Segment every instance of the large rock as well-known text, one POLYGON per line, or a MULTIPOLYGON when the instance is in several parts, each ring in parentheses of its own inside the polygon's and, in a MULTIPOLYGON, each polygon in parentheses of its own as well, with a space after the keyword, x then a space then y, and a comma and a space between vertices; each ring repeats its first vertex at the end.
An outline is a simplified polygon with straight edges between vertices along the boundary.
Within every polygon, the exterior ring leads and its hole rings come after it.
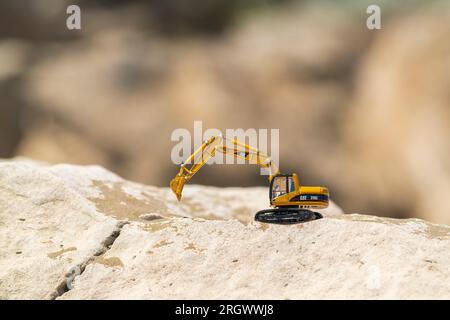
POLYGON ((374 208, 379 213, 390 208, 386 214, 391 214, 396 211, 404 215, 411 215, 435 222, 450 224, 450 202, 445 200, 450 192, 450 145, 447 140, 450 135, 450 101, 449 97, 450 77, 450 42, 442 39, 450 39, 450 2, 440 1, 398 18, 383 26, 383 31, 378 34, 367 56, 363 58, 357 79, 354 98, 349 111, 342 124, 344 140, 346 145, 343 149, 344 159, 333 161, 351 164, 348 169, 337 168, 335 173, 328 176, 339 178, 346 187, 347 193, 340 198, 351 203, 347 208, 374 208))
POLYGON ((133 224, 125 226, 111 249, 96 263, 89 264, 82 276, 76 279, 75 288, 61 297, 65 299, 145 298, 150 299, 243 299, 373 298, 450 298, 449 271, 450 258, 448 252, 450 228, 430 225, 420 220, 394 221, 373 218, 369 216, 350 215, 293 226, 269 226, 253 223, 247 226, 235 221, 210 221, 186 219, 172 219, 141 226, 133 224))
POLYGON ((167 188, 159 188, 128 182, 98 166, 46 165, 24 160, 0 161, 0 298, 76 299, 133 298, 276 298, 284 299, 305 298, 450 298, 450 254, 450 227, 432 224, 418 219, 398 220, 359 215, 344 215, 334 204, 323 213, 326 218, 304 224, 285 226, 263 224, 252 221, 254 212, 267 206, 267 190, 263 188, 216 188, 197 186, 187 186, 184 199, 179 203, 167 188), (72 283, 67 272, 78 267, 81 273, 72 283))

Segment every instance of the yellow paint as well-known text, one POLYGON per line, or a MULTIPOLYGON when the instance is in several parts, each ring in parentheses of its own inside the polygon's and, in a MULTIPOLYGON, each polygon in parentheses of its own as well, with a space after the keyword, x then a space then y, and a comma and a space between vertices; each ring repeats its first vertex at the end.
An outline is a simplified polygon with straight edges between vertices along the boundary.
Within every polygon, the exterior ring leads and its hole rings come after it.
POLYGON ((220 136, 213 136, 202 144, 193 154, 188 157, 180 167, 178 174, 170 181, 170 187, 180 202, 184 186, 207 162, 211 158, 218 152, 246 160, 250 164, 255 164, 259 166, 270 170, 269 182, 273 182, 271 193, 277 188, 284 190, 284 194, 271 198, 271 206, 276 207, 298 207, 320 209, 328 207, 329 203, 329 192, 327 188, 318 186, 301 186, 296 173, 287 176, 281 175, 278 168, 270 157, 261 152, 257 149, 234 139, 230 141, 220 136), (326 197, 326 199, 314 201, 310 199, 302 199, 301 196, 317 196, 326 197), (227 146, 226 141, 231 142, 232 146, 227 146), (286 183, 289 182, 289 190, 287 190, 286 183))

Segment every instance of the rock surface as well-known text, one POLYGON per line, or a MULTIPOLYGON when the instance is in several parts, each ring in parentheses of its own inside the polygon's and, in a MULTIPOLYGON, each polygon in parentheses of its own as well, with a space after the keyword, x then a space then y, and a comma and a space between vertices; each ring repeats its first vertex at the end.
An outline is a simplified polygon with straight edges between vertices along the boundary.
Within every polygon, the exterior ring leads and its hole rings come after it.
POLYGON ((267 190, 263 188, 215 188, 189 185, 180 204, 167 188, 158 188, 129 182, 98 166, 47 165, 25 160, 0 161, 0 299, 35 299, 186 298, 266 298, 285 299, 308 298, 450 298, 450 227, 432 224, 418 219, 398 220, 353 214, 345 216, 335 204, 323 212, 325 219, 298 225, 284 226, 262 224, 252 221, 254 212, 267 207, 267 190), (72 279, 70 272, 78 269, 81 274, 72 279))

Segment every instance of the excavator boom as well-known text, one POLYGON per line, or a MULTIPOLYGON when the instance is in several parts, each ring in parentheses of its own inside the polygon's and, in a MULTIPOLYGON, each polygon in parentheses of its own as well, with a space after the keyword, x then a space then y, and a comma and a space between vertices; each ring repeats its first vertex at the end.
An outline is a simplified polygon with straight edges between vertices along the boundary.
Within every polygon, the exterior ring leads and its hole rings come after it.
POLYGON ((255 164, 263 168, 269 169, 269 180, 270 182, 275 175, 279 174, 279 169, 269 156, 261 152, 257 149, 239 141, 234 138, 230 140, 221 136, 213 136, 205 141, 202 145, 181 164, 179 172, 170 183, 170 187, 177 197, 178 200, 181 200, 184 185, 208 162, 208 160, 215 156, 216 152, 231 155, 237 158, 243 159, 250 164, 255 164))

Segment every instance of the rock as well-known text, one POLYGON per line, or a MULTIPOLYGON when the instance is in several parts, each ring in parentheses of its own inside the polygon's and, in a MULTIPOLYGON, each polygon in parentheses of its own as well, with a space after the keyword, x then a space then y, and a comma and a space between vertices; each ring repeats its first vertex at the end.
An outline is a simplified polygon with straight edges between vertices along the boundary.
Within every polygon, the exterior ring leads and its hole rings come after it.
POLYGON ((418 219, 398 220, 353 214, 346 215, 334 204, 323 213, 326 218, 303 224, 287 226, 262 224, 252 221, 254 212, 267 206, 267 191, 263 188, 218 188, 188 185, 182 202, 178 203, 169 189, 142 185, 127 181, 99 166, 49 165, 24 159, 0 161, 0 299, 33 299, 180 298, 256 298, 294 299, 299 298, 450 298, 450 254, 450 227, 432 224, 418 219))
POLYGON ((450 133, 450 102, 449 97, 450 75, 450 42, 441 40, 450 38, 450 4, 446 2, 438 2, 433 5, 428 6, 404 16, 400 16, 383 27, 386 32, 379 33, 367 55, 362 60, 360 71, 357 76, 355 95, 346 118, 343 123, 345 146, 342 150, 347 157, 337 162, 350 163, 352 168, 340 177, 347 189, 346 201, 353 203, 345 208, 364 207, 372 208, 380 213, 391 208, 390 213, 395 210, 431 221, 450 224, 450 202, 445 200, 450 192, 450 150, 448 140, 450 133), (364 199, 367 193, 370 189, 370 200, 364 199), (361 200, 367 204, 357 203, 361 200))
POLYGON ((94 203, 88 200, 89 194, 87 189, 81 189, 81 183, 89 183, 88 176, 91 174, 106 178, 111 175, 105 171, 94 168, 84 168, 84 179, 70 173, 75 169, 63 166, 56 166, 51 168, 41 167, 35 164, 15 162, 0 162, 0 241, 2 245, 0 249, 0 298, 31 299, 45 299, 57 297, 65 287, 65 274, 72 266, 83 266, 93 256, 103 251, 107 240, 119 226, 119 221, 97 211, 94 203))
POLYGON ((63 295, 62 299, 120 299, 129 298, 162 299, 255 299, 388 298, 450 298, 450 286, 448 282, 450 261, 448 252, 450 228, 434 226, 419 220, 400 221, 357 215, 349 215, 320 220, 302 225, 288 226, 269 226, 253 223, 246 226, 234 220, 214 221, 176 218, 142 226, 130 224, 123 228, 119 237, 102 261, 89 264, 83 274, 75 280, 74 289, 63 295))
POLYGON ((29 52, 29 46, 22 41, 14 40, 8 40, 0 39, 0 131, 0 158, 7 158, 13 156, 19 143, 21 142, 22 135, 21 133, 22 109, 27 106, 22 100, 18 86, 20 75, 26 68, 27 55, 29 52))
POLYGON ((45 121, 38 125, 34 125, 27 128, 27 134, 22 139, 15 152, 20 155, 32 154, 45 154, 45 161, 52 163, 63 163, 67 161, 84 165, 92 163, 101 163, 110 166, 114 165, 105 154, 102 149, 96 146, 87 139, 80 139, 78 132, 69 128, 58 125, 50 121, 45 121))

